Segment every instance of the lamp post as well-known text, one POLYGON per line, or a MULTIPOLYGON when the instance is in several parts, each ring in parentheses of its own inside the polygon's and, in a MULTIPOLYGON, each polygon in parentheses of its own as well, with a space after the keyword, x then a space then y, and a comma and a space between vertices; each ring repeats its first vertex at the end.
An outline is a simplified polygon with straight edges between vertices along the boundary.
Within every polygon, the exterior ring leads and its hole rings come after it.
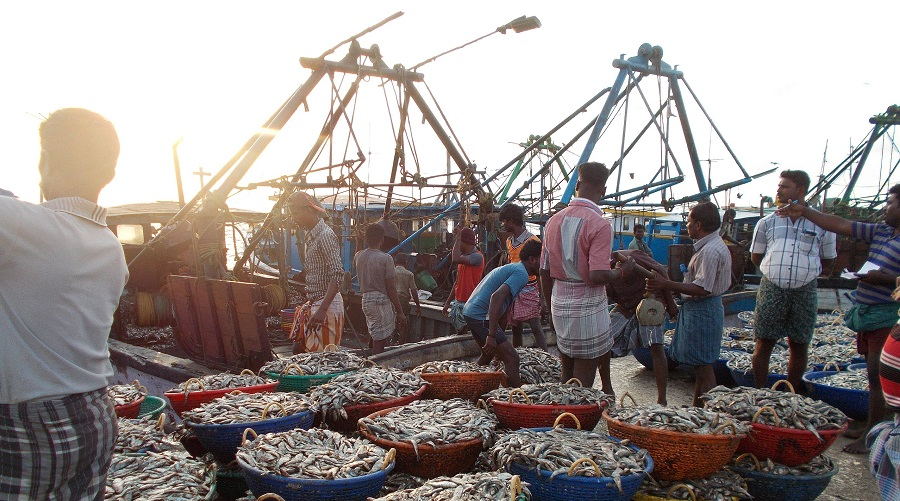
POLYGON ((414 71, 424 65, 433 61, 442 56, 463 48, 490 36, 496 33, 506 34, 507 30, 512 30, 516 33, 519 33, 539 28, 541 27, 541 22, 536 16, 525 16, 523 15, 511 21, 480 37, 454 48, 427 59, 409 68, 414 71))

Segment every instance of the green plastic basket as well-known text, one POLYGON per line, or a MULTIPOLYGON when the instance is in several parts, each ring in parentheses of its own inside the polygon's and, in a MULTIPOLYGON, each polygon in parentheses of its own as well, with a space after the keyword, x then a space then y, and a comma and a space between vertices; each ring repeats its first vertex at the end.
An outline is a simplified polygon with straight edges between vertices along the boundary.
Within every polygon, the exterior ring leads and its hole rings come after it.
POLYGON ((302 375, 284 375, 274 372, 266 372, 269 378, 280 381, 275 391, 282 392, 297 392, 304 393, 308 392, 310 388, 323 384, 340 375, 354 372, 354 370, 346 371, 328 374, 302 375))
POLYGON ((139 410, 138 419, 148 415, 156 419, 162 414, 166 407, 167 403, 164 399, 157 397, 147 395, 141 404, 139 410))

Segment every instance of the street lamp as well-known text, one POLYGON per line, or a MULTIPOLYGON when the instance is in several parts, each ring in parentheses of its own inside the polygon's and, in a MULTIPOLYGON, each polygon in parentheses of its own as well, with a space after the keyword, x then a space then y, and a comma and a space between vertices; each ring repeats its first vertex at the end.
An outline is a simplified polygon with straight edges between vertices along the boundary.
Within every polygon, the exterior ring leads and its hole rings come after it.
POLYGON ((496 33, 505 34, 510 29, 517 33, 536 29, 541 27, 541 22, 536 16, 525 16, 523 15, 497 28, 489 33, 464 44, 439 54, 423 61, 409 68, 414 71, 424 65, 433 61, 442 56, 468 46, 496 33))

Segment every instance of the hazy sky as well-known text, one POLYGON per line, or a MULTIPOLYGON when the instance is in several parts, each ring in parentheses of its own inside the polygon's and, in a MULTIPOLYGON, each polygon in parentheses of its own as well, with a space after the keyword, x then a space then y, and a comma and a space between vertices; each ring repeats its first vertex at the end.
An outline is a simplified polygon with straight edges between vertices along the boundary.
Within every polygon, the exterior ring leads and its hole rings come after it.
MULTIPOLYGON (((411 65, 485 34, 523 14, 538 16, 544 27, 523 34, 497 34, 424 66, 421 70, 470 159, 489 172, 505 164, 522 149, 513 144, 546 131, 615 79, 617 71, 610 63, 621 54, 633 56, 643 41, 664 47, 664 61, 677 65, 747 170, 752 174, 773 167, 806 169, 814 179, 820 173, 825 142, 829 141, 826 171, 835 166, 870 131, 869 117, 900 101, 900 66, 896 61, 897 37, 891 23, 900 17, 900 2, 670 2, 466 1, 262 1, 50 2, 37 0, 5 7, 0 23, 4 83, 0 95, 0 128, 4 158, 0 187, 14 191, 22 200, 38 202, 39 118, 60 107, 86 107, 105 115, 117 126, 122 144, 117 178, 101 196, 102 205, 176 199, 171 146, 180 138, 185 191, 190 198, 200 185, 194 170, 216 171, 311 73, 299 66, 298 57, 315 57, 344 39, 400 10, 405 15, 359 40, 365 48, 378 43, 386 63, 411 65)), ((327 84, 318 101, 311 96, 309 114, 301 110, 245 179, 248 183, 294 172, 312 144, 328 107, 327 84)), ((360 118, 355 131, 373 171, 364 173, 370 180, 389 164, 394 145, 380 138, 390 125, 360 118)), ((728 159, 726 150, 709 143, 710 127, 697 112, 690 115, 701 158, 728 159)), ((899 157, 878 145, 859 187, 860 192, 877 187, 879 166, 899 157)), ((778 178, 773 175, 732 191, 744 194, 743 202, 758 203, 760 194, 773 194, 778 178)), ((621 132, 609 131, 593 159, 612 164, 621 143, 621 132)), ((423 174, 442 172, 446 160, 423 147, 419 159, 423 174)), ((713 164, 714 185, 739 177, 723 159, 713 164)), ((254 197, 234 202, 265 210, 269 190, 259 190, 254 197)), ((375 81, 364 95, 383 106, 385 97, 375 81)), ((626 162, 625 173, 657 168, 651 160, 647 165, 626 162)), ((643 155, 659 158, 659 143, 651 141, 643 155)), ((346 139, 332 150, 335 162, 342 160, 346 139)), ((414 122, 416 136, 424 140, 429 130, 414 122)), ((687 193, 697 189, 688 171, 687 193)), ((658 100, 654 83, 647 98, 658 100)), ((562 134, 553 138, 559 144, 570 139, 562 134)), ((346 46, 330 58, 344 57, 346 46)), ((591 116, 576 120, 580 129, 591 116)))

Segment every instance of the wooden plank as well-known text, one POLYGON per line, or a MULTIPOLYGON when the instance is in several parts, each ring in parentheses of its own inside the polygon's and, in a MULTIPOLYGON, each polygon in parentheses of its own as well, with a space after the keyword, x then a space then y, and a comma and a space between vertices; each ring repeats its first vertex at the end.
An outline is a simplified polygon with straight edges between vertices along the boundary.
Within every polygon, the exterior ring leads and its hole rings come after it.
POLYGON ((231 282, 219 280, 208 280, 209 286, 215 306, 214 314, 217 320, 219 339, 222 345, 224 361, 230 365, 240 365, 241 359, 244 354, 240 330, 234 317, 235 309, 231 295, 231 282))
POLYGON ((203 349, 203 360, 219 364, 225 363, 224 352, 219 334, 218 319, 215 312, 216 306, 210 290, 208 280, 200 278, 194 284, 195 313, 198 319, 200 339, 203 349))
POLYGON ((203 348, 200 340, 199 323, 195 313, 193 297, 193 282, 197 281, 194 277, 181 276, 169 276, 168 282, 175 313, 175 338, 178 345, 189 357, 195 360, 203 360, 203 348))
POLYGON ((244 354, 255 360, 270 360, 272 356, 272 350, 266 325, 266 308, 262 307, 263 302, 262 289, 256 284, 250 283, 232 282, 230 287, 236 320, 241 336, 241 342, 244 349, 244 354))

